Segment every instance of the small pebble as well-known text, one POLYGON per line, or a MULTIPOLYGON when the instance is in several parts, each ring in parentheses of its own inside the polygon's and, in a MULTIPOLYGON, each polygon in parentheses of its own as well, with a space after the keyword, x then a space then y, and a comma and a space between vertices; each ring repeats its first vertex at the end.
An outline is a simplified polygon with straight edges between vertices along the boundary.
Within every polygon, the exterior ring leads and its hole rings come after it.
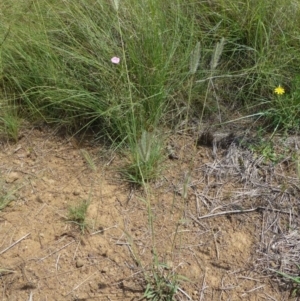
POLYGON ((119 264, 121 261, 120 257, 116 256, 113 256, 115 257, 111 259, 117 264, 119 264))
POLYGON ((77 189, 73 191, 73 195, 76 196, 80 195, 80 190, 77 189))
POLYGON ((76 267, 79 268, 83 266, 84 265, 84 261, 81 259, 77 259, 76 262, 76 267))
POLYGON ((110 270, 109 269, 108 267, 104 267, 101 269, 101 273, 106 273, 110 270))
POLYGON ((18 173, 14 172, 11 172, 6 178, 6 183, 12 183, 19 179, 19 177, 20 177, 18 173))

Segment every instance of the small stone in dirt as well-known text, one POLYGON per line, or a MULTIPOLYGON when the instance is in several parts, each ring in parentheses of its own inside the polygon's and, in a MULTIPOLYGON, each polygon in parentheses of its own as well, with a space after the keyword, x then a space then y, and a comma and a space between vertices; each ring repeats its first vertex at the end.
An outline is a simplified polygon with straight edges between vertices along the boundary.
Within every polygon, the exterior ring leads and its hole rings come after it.
POLYGON ((84 265, 84 261, 83 260, 79 258, 79 259, 76 260, 76 267, 79 268, 83 266, 84 265))
POLYGON ((80 190, 77 189, 73 191, 73 195, 76 196, 80 195, 80 190))
POLYGON ((12 183, 19 179, 20 178, 19 174, 15 172, 11 172, 6 178, 6 183, 12 183))
POLYGON ((37 196, 36 196, 35 200, 40 203, 43 203, 43 201, 39 195, 37 196))
POLYGON ((54 185, 55 184, 55 180, 47 178, 48 177, 42 177, 42 179, 46 184, 50 185, 54 185))
POLYGON ((105 257, 109 257, 108 256, 109 251, 107 249, 103 249, 102 251, 101 249, 101 256, 105 257))
POLYGON ((91 292, 96 292, 98 289, 99 288, 97 283, 95 282, 90 282, 89 284, 91 292))
POLYGON ((198 293, 199 292, 195 290, 194 292, 193 290, 193 295, 195 295, 195 297, 198 293))
POLYGON ((140 237, 141 235, 141 231, 137 230, 135 233, 136 238, 137 237, 140 237))
POLYGON ((118 255, 115 256, 111 259, 117 264, 119 264, 121 261, 120 257, 118 257, 118 255))
POLYGON ((108 267, 104 267, 101 269, 101 273, 106 273, 110 270, 109 269, 108 267))

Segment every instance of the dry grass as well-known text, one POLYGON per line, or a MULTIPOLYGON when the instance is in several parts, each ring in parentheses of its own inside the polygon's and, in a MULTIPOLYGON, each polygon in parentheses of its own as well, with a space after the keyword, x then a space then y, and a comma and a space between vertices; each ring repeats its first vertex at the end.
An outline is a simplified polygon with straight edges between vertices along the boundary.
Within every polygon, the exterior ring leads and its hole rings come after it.
MULTIPOLYGON (((228 149, 224 151, 221 157, 217 147, 218 143, 214 143, 213 155, 216 159, 212 162, 205 164, 201 167, 201 173, 205 175, 205 187, 201 192, 195 191, 198 208, 204 205, 207 210, 203 212, 197 211, 197 217, 190 214, 193 220, 201 225, 203 219, 234 215, 242 215, 261 212, 262 223, 259 246, 257 248, 257 257, 253 263, 253 267, 256 272, 263 275, 267 275, 274 279, 285 289, 290 289, 294 287, 299 274, 300 252, 300 241, 298 209, 300 205, 299 194, 299 178, 295 177, 297 164, 292 160, 292 156, 286 157, 277 165, 270 162, 266 163, 264 157, 256 154, 249 150, 238 147, 234 144, 230 145, 228 149), (288 170, 292 176, 287 175, 288 170)), ((296 146, 290 153, 297 152, 298 141, 296 137, 292 145, 296 146)), ((275 143, 280 144, 280 140, 275 143)))

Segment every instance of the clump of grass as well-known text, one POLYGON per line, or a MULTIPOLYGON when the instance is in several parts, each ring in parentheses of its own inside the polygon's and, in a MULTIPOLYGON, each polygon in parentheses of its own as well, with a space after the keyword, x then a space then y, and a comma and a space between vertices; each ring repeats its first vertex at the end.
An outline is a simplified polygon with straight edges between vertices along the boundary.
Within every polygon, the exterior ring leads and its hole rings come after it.
POLYGON ((83 157, 88 165, 90 169, 96 172, 97 170, 96 164, 95 163, 88 151, 84 149, 81 149, 81 153, 83 157))
MULTIPOLYGON (((22 100, 21 104, 26 107, 32 118, 41 118, 51 123, 56 123, 73 128, 80 129, 96 124, 101 125, 102 131, 101 135, 106 134, 123 139, 129 133, 124 131, 126 122, 134 133, 134 126, 139 132, 144 128, 148 129, 157 125, 167 105, 167 98, 172 86, 183 80, 184 74, 176 74, 172 72, 174 57, 178 50, 183 33, 185 41, 191 35, 187 31, 190 26, 183 26, 184 19, 179 20, 180 8, 178 4, 170 6, 168 15, 162 14, 164 3, 159 0, 150 0, 146 6, 134 2, 126 4, 114 3, 115 11, 109 1, 105 4, 87 0, 79 3, 67 2, 53 3, 46 1, 33 1, 30 7, 18 9, 21 18, 6 21, 5 25, 11 29, 2 46, 3 76, 3 84, 10 87, 22 100), (121 57, 120 65, 113 65, 110 60, 113 55, 121 57), (179 28, 187 28, 184 32, 179 28), (99 13, 102 17, 100 22, 99 13)), ((9 11, 9 5, 4 5, 5 10, 9 11)), ((186 54, 180 50, 184 58, 186 54)))
MULTIPOLYGON (((300 291, 300 277, 298 276, 293 276, 280 271, 277 271, 272 269, 272 271, 278 274, 283 277, 286 281, 291 282, 293 284, 293 288, 291 293, 291 297, 294 297, 299 295, 300 291)), ((300 267, 298 264, 298 269, 300 269, 300 267)))
POLYGON ((183 280, 184 278, 177 275, 172 272, 166 272, 169 268, 167 265, 160 263, 153 268, 151 273, 149 279, 146 279, 147 283, 146 288, 144 294, 144 298, 148 300, 157 301, 173 301, 178 291, 179 287, 180 280, 183 280))
POLYGON ((276 95, 268 102, 270 104, 268 109, 264 113, 266 120, 272 128, 282 129, 287 132, 291 132, 295 133, 300 131, 300 92, 299 88, 300 84, 300 76, 297 75, 292 82, 288 92, 285 91, 284 87, 278 86, 274 91, 276 95), (277 90, 281 93, 276 93, 277 90))
POLYGON ((5 184, 5 180, 2 178, 2 174, 0 177, 0 184, 2 188, 0 190, 0 210, 2 210, 6 207, 12 202, 17 200, 17 191, 24 186, 22 185, 18 187, 16 186, 11 187, 7 187, 5 184))
POLYGON ((123 174, 128 181, 139 185, 143 185, 147 182, 156 178, 159 174, 162 168, 161 167, 163 157, 162 150, 162 143, 157 135, 153 132, 143 131, 140 138, 138 140, 136 144, 133 140, 130 146, 132 147, 130 150, 130 163, 125 166, 122 171, 123 174))
POLYGON ((73 223, 77 225, 83 234, 88 227, 88 224, 86 220, 87 211, 89 204, 89 202, 85 201, 83 201, 78 204, 74 206, 71 206, 69 209, 67 221, 73 223))
POLYGON ((9 109, 5 111, 2 111, 2 115, 0 115, 0 132, 11 140, 12 140, 17 143, 19 136, 19 132, 21 125, 20 117, 11 109, 9 109))
POLYGON ((5 194, 0 197, 0 210, 2 210, 7 206, 13 201, 16 200, 15 196, 12 194, 5 194))
MULTIPOLYGON (((6 96, 23 108, 17 111, 24 117, 56 124, 66 127, 72 132, 92 127, 96 128, 99 136, 104 136, 137 152, 139 139, 144 131, 153 132, 166 124, 171 115, 173 124, 180 118, 188 119, 194 116, 202 121, 203 112, 217 113, 221 122, 233 105, 245 111, 269 112, 263 116, 272 116, 273 124, 280 123, 289 128, 297 128, 299 112, 297 108, 298 92, 291 97, 292 104, 288 101, 273 102, 272 87, 279 82, 289 85, 297 77, 300 58, 298 51, 300 45, 296 30, 300 24, 300 12, 297 2, 286 0, 282 11, 282 1, 247 0, 238 4, 229 0, 213 2, 209 1, 153 0, 142 3, 131 0, 125 2, 113 1, 102 2, 89 0, 79 1, 59 1, 35 0, 17 5, 8 0, 3 0, 0 29, 0 88, 8 92, 6 96), (115 56, 120 58, 119 64, 113 64, 110 59, 115 56), (296 122, 290 123, 287 117, 291 112, 296 122)), ((7 129, 16 138, 16 127, 10 126, 16 122, 6 117, 7 129)), ((135 158, 132 164, 137 166, 135 158)))

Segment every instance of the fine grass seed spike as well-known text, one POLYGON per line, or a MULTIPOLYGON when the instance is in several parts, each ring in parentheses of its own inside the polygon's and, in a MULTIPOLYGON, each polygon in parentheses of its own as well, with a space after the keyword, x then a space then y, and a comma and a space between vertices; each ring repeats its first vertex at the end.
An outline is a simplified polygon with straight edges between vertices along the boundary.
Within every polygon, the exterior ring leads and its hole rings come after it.
POLYGON ((97 169, 97 168, 92 158, 88 152, 86 150, 82 149, 80 151, 87 164, 88 164, 91 169, 91 170, 96 171, 97 169))
POLYGON ((191 54, 190 61, 190 72, 191 74, 195 74, 199 65, 199 63, 201 55, 200 50, 201 52, 201 45, 198 41, 194 49, 191 54))
POLYGON ((210 67, 211 71, 215 70, 218 65, 220 57, 221 57, 223 50, 225 42, 225 38, 223 36, 220 41, 216 43, 214 50, 210 65, 210 67))
POLYGON ((113 0, 113 1, 116 11, 118 11, 119 7, 119 0, 113 0))
POLYGON ((139 143, 138 148, 140 155, 140 156, 144 163, 148 162, 149 158, 150 158, 152 142, 152 134, 146 131, 143 131, 139 143))

